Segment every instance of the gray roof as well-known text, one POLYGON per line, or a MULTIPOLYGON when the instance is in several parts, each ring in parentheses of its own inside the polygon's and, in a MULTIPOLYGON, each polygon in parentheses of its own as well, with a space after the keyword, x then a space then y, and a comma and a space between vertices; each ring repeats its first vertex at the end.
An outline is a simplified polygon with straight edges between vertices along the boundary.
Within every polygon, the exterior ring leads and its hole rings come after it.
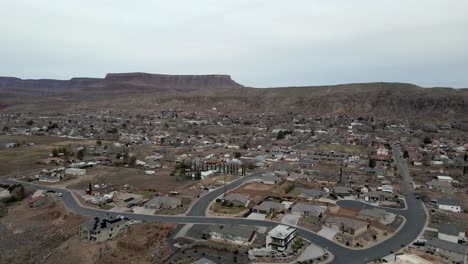
POLYGON ((257 228, 254 226, 244 226, 240 227, 228 226, 220 226, 212 225, 207 228, 207 229, 209 233, 214 232, 223 234, 235 237, 240 237, 245 239, 249 239, 252 235, 252 233, 257 231, 257 228))
POLYGON ((309 212, 309 214, 314 216, 318 216, 325 211, 325 209, 319 206, 305 203, 298 203, 292 208, 292 212, 297 212, 301 213, 305 212, 309 212))
POLYGON ((261 181, 276 182, 278 182, 282 179, 277 176, 273 175, 266 175, 268 176, 263 176, 261 179, 261 181))
POLYGON ((194 262, 191 263, 193 264, 216 264, 216 263, 206 258, 202 258, 194 262))
POLYGON ((380 191, 369 191, 371 192, 363 193, 364 197, 382 197, 380 196, 389 197, 393 197, 396 195, 391 193, 380 191))
POLYGON ((451 224, 442 223, 439 227, 438 230, 439 233, 448 234, 446 235, 458 236, 460 232, 463 232, 464 230, 451 224))
POLYGON ((259 205, 254 206, 253 209, 266 211, 270 211, 270 209, 278 210, 281 211, 285 209, 285 205, 279 203, 268 201, 264 201, 266 202, 263 202, 259 205))
POLYGON ((336 193, 350 193, 352 192, 352 188, 344 186, 338 186, 334 188, 333 187, 333 191, 336 193))
POLYGON ((314 189, 302 189, 302 192, 301 193, 305 196, 313 197, 320 196, 324 193, 320 190, 314 189))
POLYGON ((426 182, 426 185, 431 186, 446 187, 450 187, 452 186, 450 182, 446 181, 431 180, 431 181, 426 182))
POLYGON ((224 199, 227 201, 238 201, 245 204, 248 200, 248 197, 246 195, 238 193, 229 193, 231 194, 227 194, 224 199))
POLYGON ((461 254, 465 254, 467 249, 467 245, 464 245, 451 242, 443 240, 436 238, 430 238, 426 243, 426 245, 432 246, 438 248, 454 252, 461 254))
POLYGON ((458 201, 458 200, 446 197, 442 197, 437 200, 438 202, 438 204, 447 205, 456 206, 460 206, 460 207, 462 206, 460 201, 458 201))

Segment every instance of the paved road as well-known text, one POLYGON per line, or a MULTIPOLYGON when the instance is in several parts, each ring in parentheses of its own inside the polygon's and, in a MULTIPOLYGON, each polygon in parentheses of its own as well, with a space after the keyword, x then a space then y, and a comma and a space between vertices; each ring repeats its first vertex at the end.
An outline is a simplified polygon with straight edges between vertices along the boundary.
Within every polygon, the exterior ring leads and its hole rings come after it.
MULTIPOLYGON (((345 248, 306 229, 298 228, 299 234, 308 240, 329 250, 335 257, 332 263, 344 263, 355 264, 365 263, 377 258, 383 257, 397 250, 401 249, 402 245, 407 245, 417 238, 425 224, 426 218, 425 212, 420 201, 415 198, 413 194, 414 192, 406 165, 399 153, 395 151, 394 155, 401 174, 403 178, 402 186, 404 191, 407 193, 406 197, 408 210, 398 210, 398 213, 406 217, 407 221, 400 231, 392 237, 385 241, 371 248, 362 250, 353 250, 345 248)), ((132 219, 153 222, 191 223, 196 224, 218 224, 251 225, 269 227, 273 227, 278 224, 270 221, 239 218, 205 217, 206 209, 211 202, 224 192, 224 188, 213 191, 200 198, 200 199, 190 210, 187 216, 140 215, 131 213, 110 212, 91 208, 83 207, 74 199, 70 192, 66 190, 36 185, 28 183, 23 183, 37 189, 54 190, 63 194, 62 200, 69 211, 78 214, 102 217, 108 215, 122 215, 127 216, 132 219)), ((233 189, 248 181, 253 179, 262 172, 258 172, 227 185, 226 189, 233 189)), ((13 184, 18 182, 0 178, 0 182, 11 183, 13 184)), ((350 202, 349 205, 363 207, 357 202, 350 202)))

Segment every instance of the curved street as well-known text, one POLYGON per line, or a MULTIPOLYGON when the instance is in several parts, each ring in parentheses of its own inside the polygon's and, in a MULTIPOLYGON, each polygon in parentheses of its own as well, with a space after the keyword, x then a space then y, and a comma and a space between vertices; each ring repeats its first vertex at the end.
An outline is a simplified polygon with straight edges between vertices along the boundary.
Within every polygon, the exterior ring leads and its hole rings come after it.
MULTIPOLYGON (((334 256, 333 263, 348 263, 352 264, 365 263, 385 256, 400 249, 404 246, 411 244, 419 235, 425 225, 427 216, 422 204, 414 195, 414 191, 411 178, 408 172, 405 162, 398 151, 394 151, 395 160, 403 180, 401 184, 406 197, 407 209, 403 210, 393 209, 385 209, 405 217, 407 221, 398 233, 379 244, 367 249, 358 250, 354 250, 343 247, 311 231, 302 228, 298 228, 298 232, 305 238, 316 244, 325 248, 331 252, 334 256)), ((261 174, 261 172, 257 172, 249 176, 240 179, 208 193, 195 202, 188 212, 186 216, 143 215, 131 213, 111 212, 81 206, 68 190, 67 190, 27 183, 19 182, 7 179, 0 179, 0 182, 11 184, 16 184, 20 183, 36 189, 53 190, 63 193, 62 201, 70 212, 85 215, 102 217, 108 215, 123 215, 132 219, 153 222, 191 223, 194 224, 225 224, 227 223, 239 225, 252 225, 270 227, 276 226, 279 223, 265 220, 254 220, 242 218, 210 217, 205 216, 206 211, 211 202, 221 195, 226 190, 231 190, 236 188, 248 181, 253 180, 261 174)), ((339 204, 362 209, 363 203, 355 201, 340 201, 339 204)), ((371 207, 369 204, 364 206, 371 207)))

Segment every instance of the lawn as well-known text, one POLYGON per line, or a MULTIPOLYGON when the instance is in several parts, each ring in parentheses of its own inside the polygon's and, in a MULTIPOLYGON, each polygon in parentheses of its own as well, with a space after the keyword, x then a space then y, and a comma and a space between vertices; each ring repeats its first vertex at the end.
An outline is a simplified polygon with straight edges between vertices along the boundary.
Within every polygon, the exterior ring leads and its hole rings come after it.
POLYGON ((222 206, 221 203, 215 202, 212 207, 212 209, 215 213, 228 214, 237 214, 247 209, 244 207, 234 207, 222 206))

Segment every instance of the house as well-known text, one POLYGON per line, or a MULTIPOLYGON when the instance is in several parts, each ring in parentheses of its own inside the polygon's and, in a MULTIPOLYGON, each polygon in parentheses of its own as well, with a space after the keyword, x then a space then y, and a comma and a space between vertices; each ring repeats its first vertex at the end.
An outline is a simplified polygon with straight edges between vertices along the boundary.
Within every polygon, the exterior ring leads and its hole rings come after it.
POLYGON ((279 176, 271 175, 266 175, 261 178, 261 182, 264 184, 273 185, 281 181, 281 178, 277 177, 279 176))
POLYGON ((65 170, 65 174, 76 176, 82 176, 86 175, 86 169, 73 168, 69 168, 65 170))
POLYGON ((322 197, 323 197, 323 191, 316 189, 302 189, 301 192, 300 196, 305 198, 312 199, 318 199, 322 197))
POLYGON ((377 221, 382 223, 385 224, 391 223, 395 218, 395 214, 390 213, 382 209, 378 208, 373 208, 371 209, 367 209, 361 210, 357 216, 359 218, 372 221, 377 221))
POLYGON ((346 197, 350 196, 353 190, 352 188, 343 186, 338 186, 334 188, 333 189, 333 194, 334 192, 337 196, 346 197))
POLYGON ((438 181, 443 181, 452 183, 453 182, 454 182, 453 178, 449 176, 437 176, 438 181))
POLYGON ((269 201, 265 201, 260 204, 253 207, 253 212, 265 214, 272 212, 280 213, 285 211, 285 205, 278 203, 269 201))
POLYGON ((451 242, 455 243, 459 243, 461 241, 465 241, 466 239, 465 234, 465 230, 462 229, 451 224, 447 224, 443 223, 439 226, 438 231, 438 238, 442 240, 451 242))
POLYGON ((267 233, 266 241, 266 245, 267 249, 272 250, 283 252, 289 248, 293 241, 296 235, 296 228, 284 225, 277 225, 276 227, 271 230, 267 233))
POLYGON ((246 195, 238 193, 229 193, 231 194, 227 194, 224 198, 224 201, 231 203, 235 206, 240 207, 247 207, 250 201, 246 195))
POLYGON ((237 245, 250 245, 254 240, 256 236, 257 232, 256 227, 252 226, 244 226, 240 227, 228 226, 216 226, 212 225, 207 228, 207 231, 211 239, 237 245))
POLYGON ((394 191, 394 190, 393 186, 389 185, 382 185, 381 187, 381 191, 384 192, 393 193, 394 191))
POLYGON ((460 201, 451 198, 443 197, 437 200, 438 205, 438 209, 459 213, 462 212, 462 205, 460 201))
POLYGON ((34 197, 29 200, 29 206, 33 208, 42 206, 47 204, 48 200, 46 196, 42 195, 41 195, 34 197))
POLYGON ((165 196, 157 196, 148 201, 144 206, 147 209, 162 209, 160 208, 167 209, 174 209, 181 205, 181 200, 177 198, 165 196))
POLYGON ((17 143, 7 143, 6 145, 5 143, 5 148, 15 148, 19 146, 17 143))
POLYGON ((432 238, 427 241, 425 245, 427 250, 433 253, 446 257, 455 262, 463 262, 467 251, 467 245, 454 243, 436 238, 432 238))
POLYGON ((293 215, 300 216, 306 216, 321 217, 323 213, 325 210, 322 206, 313 205, 305 203, 296 203, 298 204, 294 205, 291 211, 293 215))
POLYGON ((452 187, 451 183, 447 181, 432 180, 427 182, 426 181, 426 186, 430 189, 432 189, 438 191, 447 193, 451 193, 452 191, 452 187))
POLYGON ((119 233, 121 229, 125 227, 124 221, 120 218, 112 218, 114 217, 106 218, 102 218, 96 217, 91 219, 80 226, 79 232, 81 240, 83 239, 94 242, 100 242, 105 241, 114 237, 119 233))
POLYGON ((371 191, 361 195, 364 197, 365 201, 371 202, 384 201, 392 201, 395 199, 395 195, 391 193, 380 191, 371 191))
POLYGON ((366 231, 368 227, 369 226, 367 222, 360 221, 349 218, 341 217, 329 217, 324 221, 324 225, 330 228, 332 228, 339 231, 353 235, 358 235, 366 231))

